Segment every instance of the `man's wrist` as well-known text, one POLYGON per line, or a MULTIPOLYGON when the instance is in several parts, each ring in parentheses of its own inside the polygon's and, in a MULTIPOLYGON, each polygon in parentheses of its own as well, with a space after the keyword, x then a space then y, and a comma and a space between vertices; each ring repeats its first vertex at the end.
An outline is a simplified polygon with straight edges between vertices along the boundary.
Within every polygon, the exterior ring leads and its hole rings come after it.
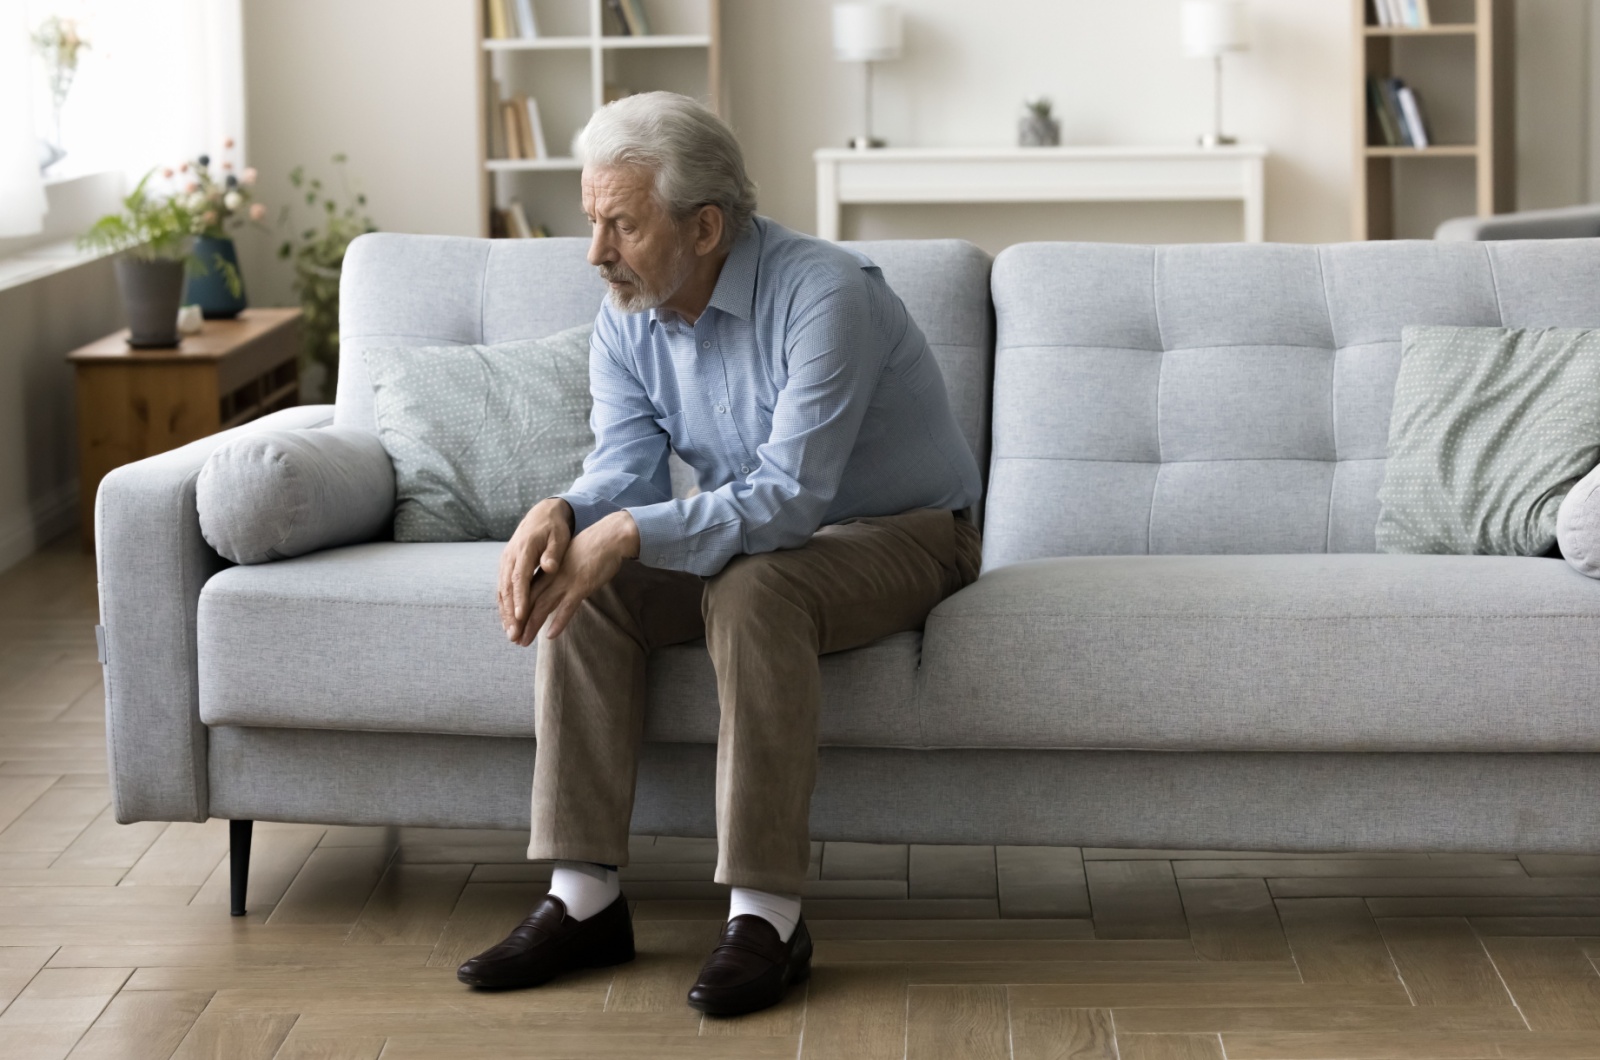
POLYGON ((559 497, 546 498, 546 503, 551 503, 558 513, 562 515, 568 527, 570 533, 576 534, 576 514, 570 503, 565 498, 559 497))
POLYGON ((611 540, 615 543, 618 553, 622 558, 637 559, 640 552, 640 536, 638 526, 628 511, 622 510, 607 515, 602 521, 611 540))

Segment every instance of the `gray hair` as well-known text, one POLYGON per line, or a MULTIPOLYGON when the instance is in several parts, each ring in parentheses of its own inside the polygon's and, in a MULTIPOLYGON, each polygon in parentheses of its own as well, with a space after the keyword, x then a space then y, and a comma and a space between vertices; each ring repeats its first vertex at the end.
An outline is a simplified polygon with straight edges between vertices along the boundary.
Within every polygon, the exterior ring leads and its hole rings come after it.
POLYGON ((596 112, 574 140, 574 153, 583 166, 640 166, 655 173, 655 198, 674 220, 684 220, 706 205, 719 206, 724 218, 723 249, 745 231, 756 208, 756 187, 747 175, 740 145, 731 127, 703 104, 677 93, 658 91, 628 96, 606 105, 596 112))

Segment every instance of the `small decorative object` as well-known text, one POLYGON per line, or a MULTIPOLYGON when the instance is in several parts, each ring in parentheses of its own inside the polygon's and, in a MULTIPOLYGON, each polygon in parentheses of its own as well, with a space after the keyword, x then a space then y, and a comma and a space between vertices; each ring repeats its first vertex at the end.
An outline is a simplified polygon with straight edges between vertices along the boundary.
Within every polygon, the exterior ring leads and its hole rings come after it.
MULTIPOLYGON (((194 254, 197 264, 188 279, 183 301, 199 305, 206 319, 231 319, 247 306, 234 240, 230 234, 247 218, 259 222, 265 215, 265 206, 252 202, 252 190, 257 174, 253 168, 245 167, 236 172, 233 160, 223 159, 213 173, 211 156, 204 154, 178 168, 185 180, 186 204, 197 220, 194 254)), ((232 138, 224 139, 224 150, 231 151, 236 143, 232 138)))
POLYGON ((101 217, 78 241, 84 249, 106 253, 120 253, 114 267, 130 327, 129 344, 135 347, 170 347, 178 344, 177 318, 186 266, 192 266, 192 241, 197 218, 190 212, 186 200, 178 195, 154 196, 147 190, 156 170, 147 173, 123 201, 121 212, 101 217))
POLYGON ((1237 139, 1222 132, 1222 58, 1225 53, 1249 50, 1247 11, 1243 0, 1184 0, 1181 10, 1183 46, 1187 56, 1198 58, 1212 58, 1214 65, 1214 118, 1212 131, 1199 137, 1200 146, 1210 148, 1237 143, 1237 139))
POLYGON ((90 48, 89 41, 81 35, 76 20, 53 15, 43 21, 31 36, 34 49, 40 55, 49 74, 54 129, 53 140, 42 142, 40 148, 40 170, 45 170, 65 157, 62 133, 62 111, 74 81, 81 52, 90 48))
POLYGON ((180 335, 188 335, 200 333, 203 329, 203 315, 200 305, 186 304, 180 307, 177 320, 177 329, 180 335))
POLYGON ((900 8, 892 4, 877 2, 852 2, 833 4, 832 21, 835 59, 842 62, 861 62, 864 69, 864 135, 853 137, 848 146, 861 149, 886 146, 886 141, 873 135, 872 124, 872 63, 900 58, 903 45, 903 23, 900 8))
POLYGON ((1052 115, 1052 102, 1047 96, 1025 103, 1026 114, 1018 122, 1018 144, 1024 147, 1052 147, 1060 145, 1060 123, 1052 115))
MULTIPOLYGON (((303 310, 301 329, 305 345, 302 363, 302 392, 310 401, 331 400, 337 378, 339 354, 338 319, 340 271, 347 247, 357 236, 378 230, 366 213, 366 195, 352 192, 344 170, 347 158, 342 152, 331 157, 339 172, 343 198, 349 204, 341 208, 339 201, 325 192, 321 179, 306 177, 303 165, 292 170, 289 179, 294 188, 304 193, 304 203, 318 218, 317 223, 301 230, 295 238, 286 239, 279 248, 279 258, 292 261, 295 273, 293 287, 303 310)), ((291 219, 287 206, 280 223, 286 225, 291 219)))

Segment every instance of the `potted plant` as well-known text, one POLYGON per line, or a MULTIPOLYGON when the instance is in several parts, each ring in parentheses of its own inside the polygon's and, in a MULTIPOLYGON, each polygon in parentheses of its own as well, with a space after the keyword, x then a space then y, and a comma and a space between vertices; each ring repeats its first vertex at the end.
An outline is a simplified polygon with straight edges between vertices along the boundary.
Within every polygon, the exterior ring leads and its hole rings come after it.
MULTIPOLYGON (((256 180, 256 171, 248 166, 236 173, 231 159, 219 162, 220 176, 212 171, 210 155, 202 154, 194 162, 180 165, 177 175, 184 177, 185 204, 196 221, 194 253, 195 267, 191 269, 183 300, 185 304, 198 304, 206 320, 235 318, 247 305, 232 232, 246 217, 259 222, 265 215, 265 206, 252 201, 252 188, 256 180)), ((235 140, 225 139, 224 148, 231 151, 235 140)), ((174 175, 170 170, 163 173, 170 178, 174 175)))
POLYGON ((1019 121, 1018 141, 1020 146, 1058 146, 1060 142, 1060 124, 1052 115, 1052 102, 1047 96, 1025 102, 1025 114, 1019 121))
MULTIPOLYGON (((301 325, 305 344, 302 365, 302 393, 310 400, 330 400, 338 372, 339 348, 338 321, 340 274, 346 250, 355 237, 378 230, 366 213, 366 195, 352 192, 343 168, 347 158, 342 152, 331 157, 339 172, 344 204, 326 192, 321 179, 307 178, 303 166, 295 166, 289 177, 292 186, 303 193, 305 207, 312 211, 315 221, 281 244, 278 257, 292 262, 294 270, 293 288, 304 310, 301 325)), ((291 208, 287 204, 280 224, 292 223, 291 208)))
POLYGON ((178 344, 177 318, 186 267, 192 260, 192 244, 196 221, 185 200, 173 194, 153 195, 148 188, 156 170, 147 173, 123 200, 120 212, 101 217, 78 241, 86 250, 120 254, 113 265, 130 327, 129 344, 136 347, 170 347, 178 344))

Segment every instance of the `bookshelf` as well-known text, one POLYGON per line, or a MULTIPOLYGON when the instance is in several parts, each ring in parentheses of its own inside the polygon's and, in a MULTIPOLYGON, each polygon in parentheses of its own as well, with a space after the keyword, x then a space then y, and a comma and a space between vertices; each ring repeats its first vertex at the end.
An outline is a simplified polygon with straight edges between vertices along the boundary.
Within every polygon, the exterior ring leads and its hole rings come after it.
POLYGON ((490 236, 492 212, 518 200, 532 225, 541 225, 555 236, 586 236, 589 230, 582 215, 579 183, 580 167, 570 152, 571 141, 595 110, 617 95, 666 89, 699 98, 724 114, 720 73, 720 0, 631 0, 645 12, 652 33, 644 36, 627 35, 606 0, 531 0, 539 36, 498 38, 491 35, 491 0, 477 0, 478 80, 478 165, 480 173, 480 234, 490 236), (506 157, 500 101, 525 95, 536 99, 549 155, 538 158, 506 157))
POLYGON ((1421 27, 1381 26, 1372 0, 1350 0, 1355 19, 1353 239, 1430 238, 1439 223, 1453 216, 1494 214, 1514 209, 1514 0, 1429 0, 1432 24, 1421 27), (1423 148, 1387 145, 1368 101, 1368 78, 1402 78, 1420 97, 1430 126, 1431 145, 1423 148))

